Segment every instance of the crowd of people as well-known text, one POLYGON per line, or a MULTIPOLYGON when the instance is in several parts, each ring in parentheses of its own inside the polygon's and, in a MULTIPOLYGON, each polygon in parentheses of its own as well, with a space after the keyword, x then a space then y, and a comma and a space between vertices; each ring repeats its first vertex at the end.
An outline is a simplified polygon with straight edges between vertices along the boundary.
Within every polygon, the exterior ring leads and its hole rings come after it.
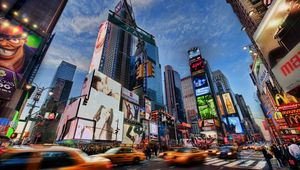
POLYGON ((278 164, 281 168, 288 167, 291 169, 299 169, 300 157, 300 148, 298 144, 294 141, 292 140, 291 139, 290 144, 283 144, 279 145, 274 143, 269 147, 264 147, 262 150, 262 152, 270 170, 272 170, 273 169, 271 161, 272 158, 276 158, 278 164))

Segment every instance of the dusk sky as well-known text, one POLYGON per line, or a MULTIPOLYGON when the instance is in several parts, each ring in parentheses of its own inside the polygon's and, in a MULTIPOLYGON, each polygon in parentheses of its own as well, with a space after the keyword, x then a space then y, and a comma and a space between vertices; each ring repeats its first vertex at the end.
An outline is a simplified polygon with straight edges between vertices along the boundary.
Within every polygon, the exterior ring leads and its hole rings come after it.
MULTIPOLYGON (((229 80, 232 89, 234 93, 242 94, 255 115, 262 114, 259 105, 255 100, 255 88, 249 76, 249 66, 251 63, 251 58, 248 52, 243 50, 243 46, 251 44, 245 32, 241 31, 241 26, 230 5, 226 3, 226 0, 189 0, 188 3, 184 0, 131 0, 136 21, 139 27, 154 35, 159 49, 159 56, 163 74, 165 65, 171 65, 175 70, 179 72, 182 78, 189 75, 187 51, 189 48, 197 46, 201 48, 202 56, 207 59, 212 70, 221 70, 229 80)), ((56 34, 40 69, 34 81, 41 86, 49 87, 56 70, 61 61, 64 60, 77 66, 78 69, 76 73, 71 96, 79 96, 83 79, 88 70, 99 28, 100 23, 106 20, 108 15, 108 10, 113 10, 119 0, 69 0, 65 9, 54 31, 56 34)), ((25 109, 26 114, 29 109, 25 109)), ((38 103, 41 105, 42 101, 38 103)))

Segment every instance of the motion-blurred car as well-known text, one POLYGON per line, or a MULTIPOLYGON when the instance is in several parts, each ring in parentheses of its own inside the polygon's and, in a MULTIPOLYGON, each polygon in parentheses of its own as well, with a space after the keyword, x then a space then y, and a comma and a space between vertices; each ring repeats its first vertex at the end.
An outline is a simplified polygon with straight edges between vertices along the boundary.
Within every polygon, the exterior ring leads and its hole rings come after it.
POLYGON ((110 159, 114 165, 115 164, 132 163, 137 164, 141 161, 145 160, 146 158, 144 153, 136 151, 136 150, 132 148, 120 147, 116 147, 118 148, 114 148, 110 149, 103 154, 93 155, 93 157, 98 156, 104 157, 110 159))
POLYGON ((262 145, 256 145, 252 148, 256 151, 262 151, 262 150, 264 146, 262 145))
POLYGON ((217 156, 217 154, 220 150, 219 151, 219 147, 213 147, 209 148, 209 149, 205 151, 208 155, 215 156, 217 156))
POLYGON ((222 146, 224 147, 220 147, 220 151, 216 154, 220 157, 218 158, 229 159, 237 159, 238 157, 238 152, 236 148, 237 147, 231 146, 222 146))
POLYGON ((171 155, 166 156, 166 161, 171 164, 185 164, 196 163, 200 163, 204 161, 207 158, 208 154, 203 151, 199 150, 198 148, 192 147, 184 147, 180 148, 171 155))
POLYGON ((92 158, 88 156, 83 152, 81 150, 72 148, 57 146, 51 146, 53 147, 25 148, 27 149, 19 148, 20 149, 15 148, 9 149, 5 151, 5 153, 0 156, 0 169, 11 170, 29 170, 48 169, 71 170, 93 170, 102 169, 107 170, 112 168, 112 164, 110 160, 102 157, 92 158))
POLYGON ((180 147, 176 147, 172 148, 169 150, 158 154, 160 155, 157 157, 165 159, 166 161, 166 159, 171 157, 175 152, 176 154, 176 152, 179 148, 180 147))
POLYGON ((245 145, 243 146, 238 147, 242 150, 246 150, 250 149, 250 146, 245 145))

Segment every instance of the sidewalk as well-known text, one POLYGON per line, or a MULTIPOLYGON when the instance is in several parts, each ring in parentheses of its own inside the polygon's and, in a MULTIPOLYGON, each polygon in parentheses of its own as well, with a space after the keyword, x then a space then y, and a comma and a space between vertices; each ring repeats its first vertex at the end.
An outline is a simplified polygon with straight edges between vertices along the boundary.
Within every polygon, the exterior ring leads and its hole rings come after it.
MULTIPOLYGON (((281 168, 278 163, 276 159, 277 158, 272 158, 271 160, 272 166, 274 170, 289 170, 290 168, 289 167, 285 167, 281 168)), ((267 168, 267 165, 266 166, 267 168)))

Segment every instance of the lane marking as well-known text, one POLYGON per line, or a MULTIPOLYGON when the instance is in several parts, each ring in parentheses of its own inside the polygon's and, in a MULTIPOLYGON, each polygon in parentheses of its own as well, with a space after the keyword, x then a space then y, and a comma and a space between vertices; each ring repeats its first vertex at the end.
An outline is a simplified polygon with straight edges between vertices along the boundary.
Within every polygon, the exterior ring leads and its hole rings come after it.
POLYGON ((210 165, 214 163, 223 162, 223 160, 216 160, 212 161, 206 162, 203 164, 207 165, 210 165))
POLYGON ((224 161, 222 162, 221 162, 214 164, 211 165, 215 166, 219 166, 230 163, 228 161, 224 161))
POLYGON ((229 164, 225 165, 227 167, 233 167, 245 161, 246 160, 239 160, 235 161, 229 164))
POLYGON ((260 161, 260 163, 259 161, 257 165, 256 163, 256 166, 255 166, 250 169, 263 169, 266 165, 266 161, 260 161))
POLYGON ((254 160, 249 160, 249 161, 242 163, 244 164, 238 165, 241 166, 249 166, 255 162, 254 160))

